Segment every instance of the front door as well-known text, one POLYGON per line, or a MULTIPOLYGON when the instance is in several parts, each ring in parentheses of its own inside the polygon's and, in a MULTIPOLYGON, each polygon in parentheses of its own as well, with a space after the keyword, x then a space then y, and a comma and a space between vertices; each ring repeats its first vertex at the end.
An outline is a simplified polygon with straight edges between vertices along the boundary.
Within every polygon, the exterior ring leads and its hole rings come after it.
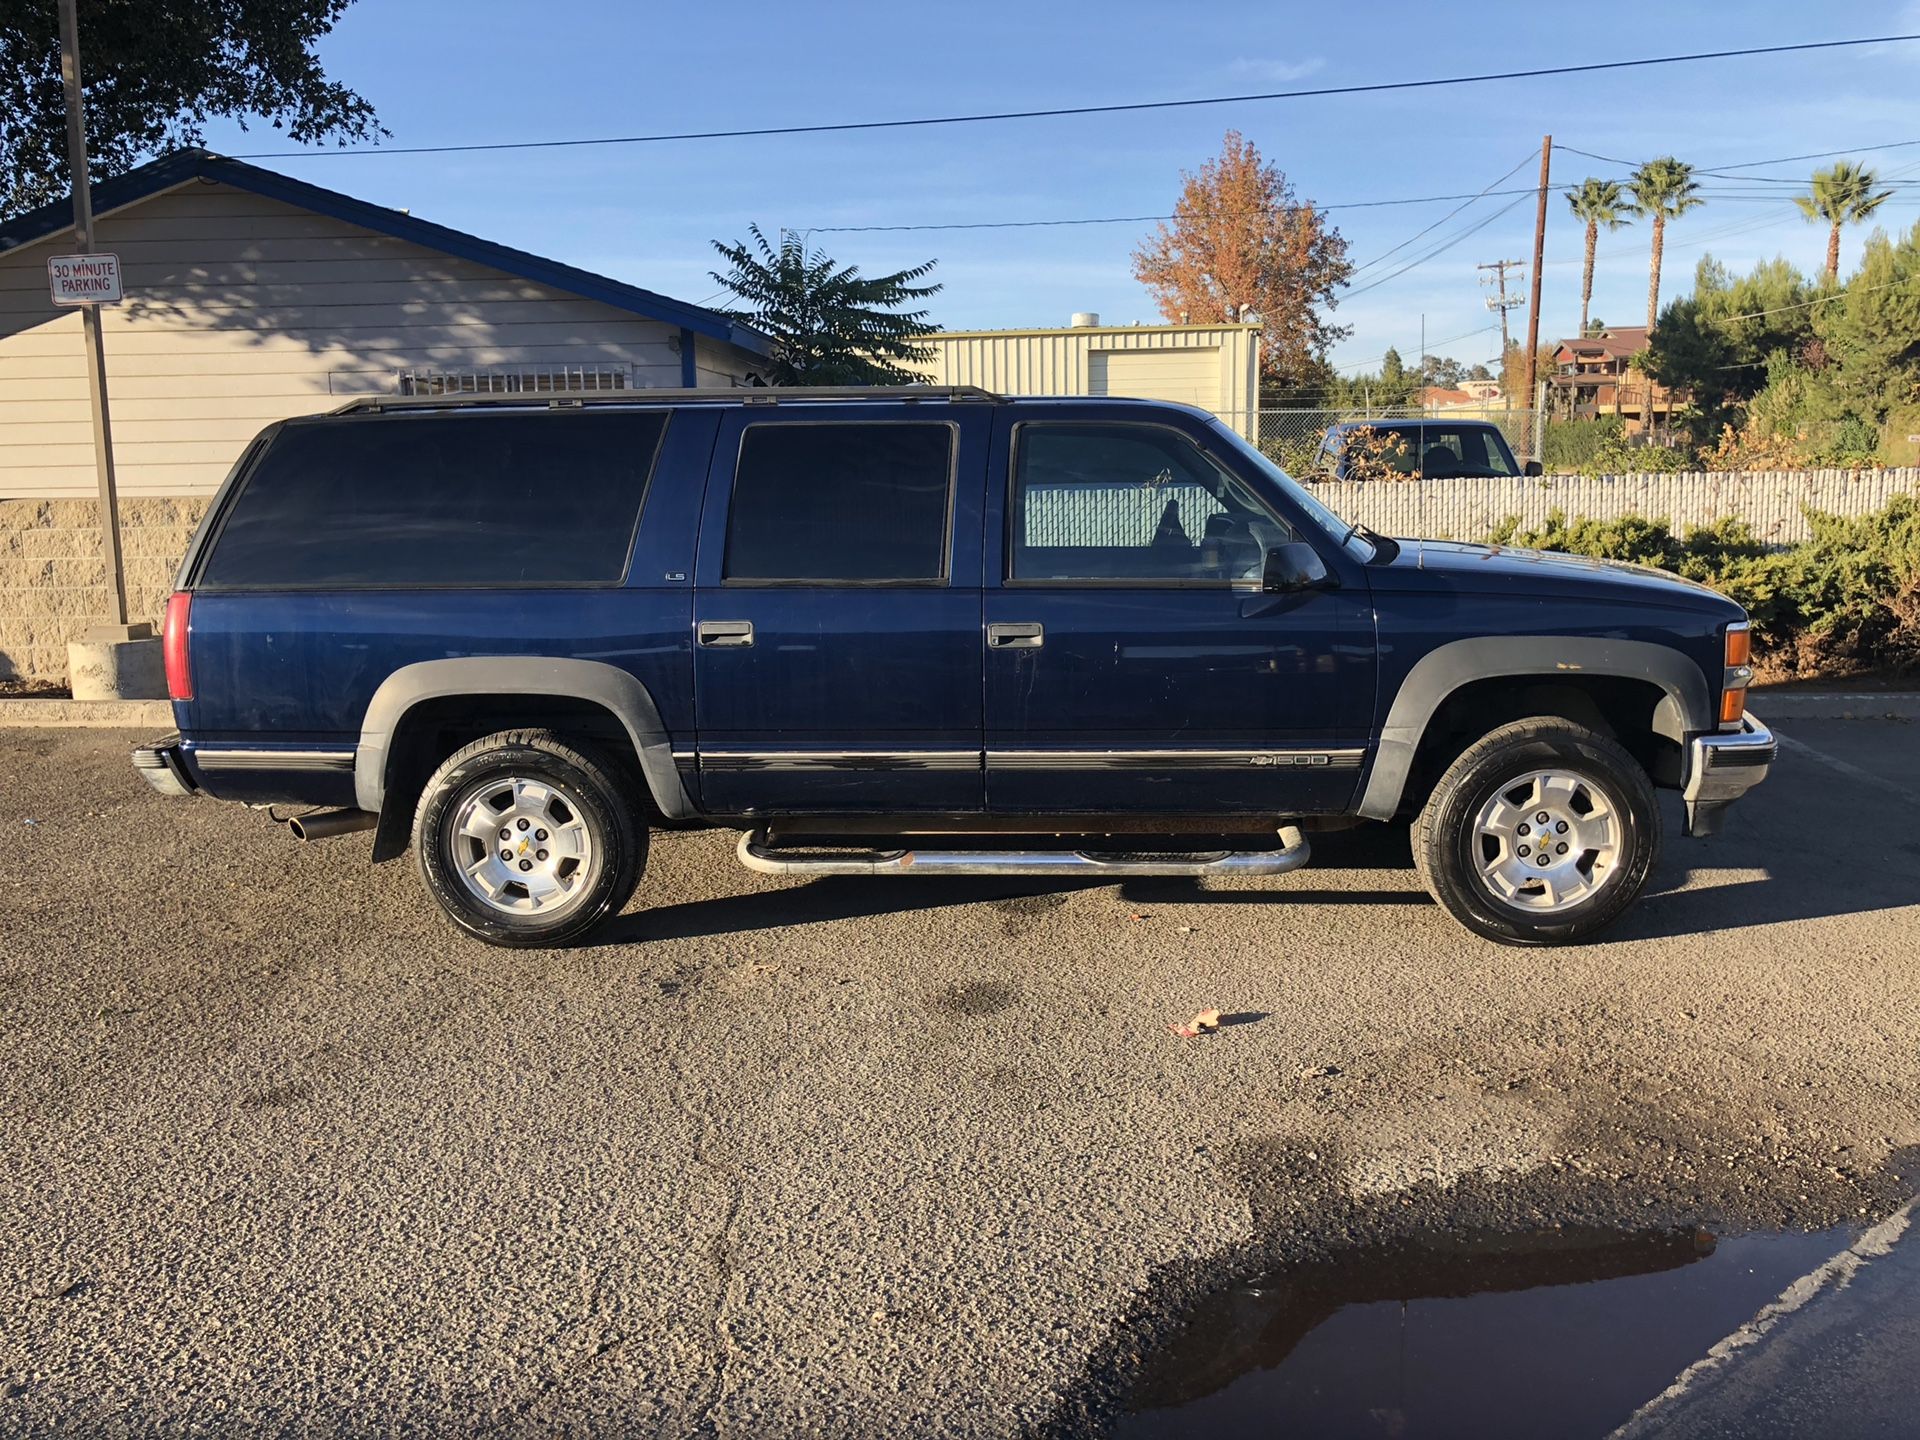
POLYGON ((1266 552, 1306 536, 1283 517, 1279 503, 1177 426, 1070 417, 1038 421, 1006 417, 997 438, 989 524, 985 706, 988 804, 996 811, 1290 815, 1341 810, 1351 800, 1369 739, 1374 666, 1371 618, 1365 590, 1318 590, 1282 595, 1262 592, 1266 552))
POLYGON ((885 405, 745 407, 722 424, 708 482, 694 597, 695 694, 700 803, 709 812, 976 811, 982 807, 980 517, 990 415, 983 407, 927 403, 885 405))

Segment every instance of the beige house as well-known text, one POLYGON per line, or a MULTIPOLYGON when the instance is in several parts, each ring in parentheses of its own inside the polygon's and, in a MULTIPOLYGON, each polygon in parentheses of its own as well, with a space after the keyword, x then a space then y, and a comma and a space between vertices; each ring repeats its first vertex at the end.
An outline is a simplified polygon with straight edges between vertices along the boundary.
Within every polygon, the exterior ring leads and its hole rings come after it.
MULTIPOLYGON (((94 187, 98 248, 121 257, 126 299, 101 311, 134 618, 155 618, 192 525, 246 443, 272 420, 332 409, 348 397, 379 394, 740 385, 749 380, 770 350, 765 338, 712 311, 203 151, 182 151, 94 187)), ((65 201, 0 225, 0 677, 63 675, 66 641, 109 606, 94 500, 97 491, 81 315, 50 301, 47 258, 73 248, 71 208, 65 201)))
POLYGON ((1173 401, 1210 410, 1246 435, 1258 429, 1259 324, 1101 326, 1096 315, 1081 315, 1067 328, 949 332, 928 337, 934 356, 924 368, 930 383, 977 385, 998 393, 1020 395, 1117 396, 1173 401))
MULTIPOLYGON (((768 351, 765 340, 713 312, 235 161, 198 151, 178 153, 96 187, 97 245, 122 259, 127 299, 102 311, 121 489, 128 496, 210 493, 249 438, 271 420, 328 409, 355 395, 461 389, 629 388, 739 383, 768 351)), ((80 315, 50 302, 46 258, 72 247, 71 211, 64 202, 0 226, 0 498, 92 496, 95 484, 80 315)))

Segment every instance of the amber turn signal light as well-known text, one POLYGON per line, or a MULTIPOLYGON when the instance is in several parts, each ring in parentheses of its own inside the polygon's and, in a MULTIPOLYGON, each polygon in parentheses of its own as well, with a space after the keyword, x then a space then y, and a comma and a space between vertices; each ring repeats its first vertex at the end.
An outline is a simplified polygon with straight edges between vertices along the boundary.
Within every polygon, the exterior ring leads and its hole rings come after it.
POLYGON ((1739 689, 1730 689, 1723 692, 1719 718, 1722 724, 1732 724, 1743 720, 1746 691, 1744 687, 1739 689))
POLYGON ((1725 633, 1725 664, 1728 668, 1748 665, 1751 655, 1751 630, 1744 625, 1730 628, 1725 633))

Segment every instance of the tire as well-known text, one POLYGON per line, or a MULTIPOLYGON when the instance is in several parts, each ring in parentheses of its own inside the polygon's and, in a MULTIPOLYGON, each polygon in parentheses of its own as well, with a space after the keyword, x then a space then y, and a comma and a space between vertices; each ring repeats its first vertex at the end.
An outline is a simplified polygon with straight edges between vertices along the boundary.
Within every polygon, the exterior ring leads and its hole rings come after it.
POLYGON ((1642 767, 1615 742, 1567 719, 1536 716, 1499 727, 1468 748, 1446 771, 1415 822, 1411 843, 1423 885, 1452 917, 1479 936, 1514 945, 1564 944, 1586 939, 1616 920, 1639 895, 1657 857, 1662 833, 1653 785, 1642 767), (1552 849, 1541 869, 1540 815, 1549 816, 1545 829, 1552 849))
POLYGON ((645 868, 647 838, 609 760, 544 730, 516 730, 485 736, 448 757, 426 785, 414 817, 413 841, 424 886, 456 929, 488 943, 512 947, 561 947, 577 941, 623 909, 645 868))

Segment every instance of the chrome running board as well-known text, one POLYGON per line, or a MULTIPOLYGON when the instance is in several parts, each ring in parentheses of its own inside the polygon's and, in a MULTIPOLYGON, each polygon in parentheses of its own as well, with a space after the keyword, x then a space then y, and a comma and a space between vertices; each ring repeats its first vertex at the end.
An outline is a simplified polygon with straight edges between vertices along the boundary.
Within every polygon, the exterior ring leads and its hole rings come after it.
POLYGON ((1267 876, 1288 873, 1309 861, 1311 848, 1297 826, 1281 826, 1277 834, 1283 848, 1271 851, 1236 851, 1186 855, 1177 853, 1127 852, 906 849, 883 851, 784 851, 768 845, 764 830, 743 833, 736 852, 745 867, 764 874, 817 876, 946 875, 1115 877, 1146 876, 1170 877, 1267 876))

